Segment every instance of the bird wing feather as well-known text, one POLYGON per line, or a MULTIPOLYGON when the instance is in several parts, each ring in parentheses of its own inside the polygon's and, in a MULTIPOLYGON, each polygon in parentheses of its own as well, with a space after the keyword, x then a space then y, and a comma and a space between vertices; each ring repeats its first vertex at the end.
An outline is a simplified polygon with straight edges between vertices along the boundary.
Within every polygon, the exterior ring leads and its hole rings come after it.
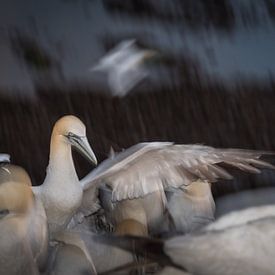
POLYGON ((275 166, 259 159, 264 154, 270 154, 270 152, 258 151, 239 149, 216 149, 212 147, 201 145, 175 145, 171 143, 154 142, 150 143, 139 144, 124 151, 124 152, 117 154, 115 158, 106 161, 82 180, 85 191, 95 185, 106 184, 112 189, 112 201, 120 201, 126 199, 132 199, 144 196, 153 192, 171 187, 177 188, 190 185, 193 181, 199 179, 214 182, 220 179, 232 179, 232 175, 218 164, 225 163, 246 172, 256 173, 260 172, 259 168, 275 168, 275 166))

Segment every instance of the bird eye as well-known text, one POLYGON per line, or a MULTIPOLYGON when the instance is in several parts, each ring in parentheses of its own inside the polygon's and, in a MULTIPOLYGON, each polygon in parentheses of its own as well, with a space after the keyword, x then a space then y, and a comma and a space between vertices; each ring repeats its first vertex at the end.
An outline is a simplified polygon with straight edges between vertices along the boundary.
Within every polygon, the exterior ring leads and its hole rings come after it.
POLYGON ((65 136, 69 139, 75 139, 77 137, 74 133, 70 132, 67 132, 69 133, 65 136))

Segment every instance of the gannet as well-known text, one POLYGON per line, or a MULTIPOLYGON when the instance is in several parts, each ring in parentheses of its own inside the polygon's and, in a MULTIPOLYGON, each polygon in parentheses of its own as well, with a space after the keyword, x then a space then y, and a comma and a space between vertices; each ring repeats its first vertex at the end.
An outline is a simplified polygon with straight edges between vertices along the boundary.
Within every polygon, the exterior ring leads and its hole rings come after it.
POLYGON ((82 203, 79 211, 83 216, 87 216, 93 211, 97 201, 97 192, 99 192, 99 199, 110 221, 118 228, 123 223, 123 233, 130 234, 133 230, 133 223, 138 226, 138 235, 146 235, 148 231, 155 233, 159 230, 163 230, 163 220, 167 209, 176 227, 176 231, 184 233, 197 229, 213 220, 215 208, 214 202, 209 184, 216 181, 220 178, 227 179, 233 178, 226 170, 219 166, 220 163, 225 163, 247 172, 260 173, 258 167, 275 169, 272 165, 259 159, 262 154, 269 153, 259 151, 236 149, 216 149, 212 147, 200 145, 177 145, 167 142, 139 143, 102 162, 98 167, 81 180, 84 192, 82 203), (165 192, 168 188, 181 193, 167 202, 165 192))
POLYGON ((64 116, 55 123, 51 137, 49 164, 48 164, 46 177, 42 185, 38 186, 32 187, 35 196, 41 200, 46 211, 51 235, 58 231, 66 228, 72 217, 80 205, 81 204, 83 191, 77 175, 75 169, 72 156, 71 147, 75 148, 96 165, 97 161, 93 151, 90 146, 86 137, 86 129, 84 124, 76 116, 64 116))
POLYGON ((178 236, 164 241, 135 236, 121 237, 101 236, 94 239, 100 241, 109 245, 112 244, 129 251, 135 250, 136 254, 146 255, 163 266, 170 266, 184 272, 188 270, 188 274, 221 275, 235 275, 250 274, 254 275, 263 274, 273 275, 275 268, 275 252, 274 248, 275 244, 275 205, 248 208, 240 211, 236 211, 226 215, 197 232, 182 236, 178 236))
POLYGON ((45 270, 48 250, 48 231, 46 215, 42 204, 38 199, 34 197, 31 188, 31 182, 29 177, 25 170, 17 166, 8 164, 0 166, 0 274, 38 274, 39 271, 45 270))
POLYGON ((135 45, 136 41, 133 39, 121 42, 101 59, 98 64, 92 67, 89 71, 106 71, 108 74, 108 78, 109 86, 113 95, 123 97, 140 82, 146 77, 148 73, 146 72, 145 68, 142 64, 144 60, 149 58, 157 54, 151 50, 141 50, 135 45))

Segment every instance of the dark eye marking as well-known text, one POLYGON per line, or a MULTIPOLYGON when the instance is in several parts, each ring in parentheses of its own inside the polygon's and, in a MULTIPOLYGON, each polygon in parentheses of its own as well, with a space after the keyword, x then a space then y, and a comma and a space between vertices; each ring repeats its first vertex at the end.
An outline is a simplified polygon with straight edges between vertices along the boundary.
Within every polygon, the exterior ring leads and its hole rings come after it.
POLYGON ((75 134, 71 132, 68 132, 67 136, 66 134, 65 136, 70 139, 70 138, 73 139, 80 139, 86 137, 84 136, 80 136, 75 134))

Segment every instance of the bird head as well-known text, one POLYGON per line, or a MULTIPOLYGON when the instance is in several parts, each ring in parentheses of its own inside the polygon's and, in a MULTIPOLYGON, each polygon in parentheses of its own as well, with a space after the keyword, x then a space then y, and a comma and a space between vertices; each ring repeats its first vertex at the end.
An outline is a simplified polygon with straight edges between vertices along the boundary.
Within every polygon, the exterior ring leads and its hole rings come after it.
POLYGON ((22 168, 14 165, 7 164, 0 167, 0 218, 7 215, 11 213, 20 214, 26 213, 30 206, 33 201, 33 194, 31 188, 31 181, 29 176, 26 171, 22 168))
POLYGON ((95 155, 87 139, 86 134, 86 128, 82 121, 76 117, 71 115, 68 115, 63 117, 57 121, 54 127, 52 135, 52 140, 56 137, 58 137, 62 139, 62 141, 70 145, 78 151, 85 157, 94 164, 97 165, 97 160, 95 155))

